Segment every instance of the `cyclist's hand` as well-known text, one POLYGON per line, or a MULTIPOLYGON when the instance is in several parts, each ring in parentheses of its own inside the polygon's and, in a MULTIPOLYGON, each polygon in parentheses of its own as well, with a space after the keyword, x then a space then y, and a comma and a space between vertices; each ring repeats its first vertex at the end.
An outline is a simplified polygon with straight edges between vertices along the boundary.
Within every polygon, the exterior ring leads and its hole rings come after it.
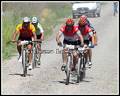
POLYGON ((82 44, 79 46, 83 47, 84 45, 84 43, 80 43, 82 44))
POLYGON ((94 45, 93 44, 88 47, 90 48, 94 48, 94 45))
POLYGON ((86 44, 85 43, 83 47, 86 48, 89 46, 86 44))
POLYGON ((60 42, 56 43, 59 45, 57 46, 62 46, 62 43, 60 42))
POLYGON ((11 40, 11 42, 15 43, 16 41, 15 40, 11 40))
POLYGON ((17 45, 20 46, 21 44, 21 40, 18 40, 17 45))

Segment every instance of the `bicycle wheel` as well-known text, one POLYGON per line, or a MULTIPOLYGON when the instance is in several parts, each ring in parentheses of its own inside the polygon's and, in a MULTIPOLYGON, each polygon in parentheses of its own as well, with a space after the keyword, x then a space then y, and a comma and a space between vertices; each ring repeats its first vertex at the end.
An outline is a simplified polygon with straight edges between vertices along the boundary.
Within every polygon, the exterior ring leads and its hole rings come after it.
POLYGON ((39 65, 40 67, 41 63, 41 51, 39 49, 37 54, 38 58, 37 65, 39 65))
POLYGON ((32 64, 33 70, 36 66, 36 61, 35 63, 36 59, 35 61, 36 57, 36 52, 35 47, 33 47, 32 54, 32 64))
POLYGON ((79 83, 80 79, 80 66, 81 62, 80 64, 81 59, 79 57, 78 62, 77 66, 78 64, 77 69, 77 83, 79 83))
POLYGON ((39 43, 40 48, 37 48, 36 54, 37 58, 37 62, 36 63, 37 65, 41 65, 41 44, 39 43))
POLYGON ((27 61, 26 57, 27 59, 26 55, 26 51, 27 50, 23 49, 22 54, 22 59, 23 71, 23 76, 26 77, 27 73, 27 61))
POLYGON ((69 84, 70 76, 70 68, 71 58, 72 57, 68 56, 68 60, 65 72, 66 72, 66 83, 64 84, 68 85, 69 84))
POLYGON ((80 81, 82 81, 84 76, 83 68, 83 64, 84 60, 82 56, 80 64, 80 81))

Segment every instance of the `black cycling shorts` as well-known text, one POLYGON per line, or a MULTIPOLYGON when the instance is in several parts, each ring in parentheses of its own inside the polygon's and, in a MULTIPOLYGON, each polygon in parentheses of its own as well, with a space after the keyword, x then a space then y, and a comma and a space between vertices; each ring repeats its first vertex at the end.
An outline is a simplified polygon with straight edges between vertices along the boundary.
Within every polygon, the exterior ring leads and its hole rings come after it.
MULTIPOLYGON (((24 41, 24 40, 28 41, 32 41, 32 38, 27 38, 19 37, 18 40, 24 41)), ((31 44, 32 46, 32 43, 28 43, 31 44)))
POLYGON ((41 39, 42 34, 38 35, 37 34, 37 39, 41 39))
POLYGON ((64 39, 63 42, 63 44, 74 45, 81 45, 81 44, 80 40, 75 41, 71 41, 64 39))

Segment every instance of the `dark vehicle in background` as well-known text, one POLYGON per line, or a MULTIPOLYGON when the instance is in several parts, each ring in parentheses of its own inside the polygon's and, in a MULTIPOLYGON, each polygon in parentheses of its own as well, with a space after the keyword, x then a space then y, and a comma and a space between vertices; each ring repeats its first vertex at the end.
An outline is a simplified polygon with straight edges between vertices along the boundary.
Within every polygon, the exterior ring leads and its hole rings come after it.
POLYGON ((99 2, 75 2, 77 3, 73 3, 72 6, 72 10, 73 18, 80 17, 78 16, 84 15, 91 16, 92 15, 94 17, 100 17, 101 7, 101 3, 99 2))

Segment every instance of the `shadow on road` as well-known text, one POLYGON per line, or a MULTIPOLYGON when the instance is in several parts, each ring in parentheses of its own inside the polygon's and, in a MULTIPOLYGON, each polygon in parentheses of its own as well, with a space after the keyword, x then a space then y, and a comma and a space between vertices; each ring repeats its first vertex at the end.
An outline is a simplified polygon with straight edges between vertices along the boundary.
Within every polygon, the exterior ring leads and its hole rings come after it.
MULTIPOLYGON (((23 74, 17 73, 13 73, 15 74, 8 74, 11 75, 18 75, 22 77, 24 77, 23 74)), ((31 74, 27 74, 27 76, 34 76, 31 74)))

